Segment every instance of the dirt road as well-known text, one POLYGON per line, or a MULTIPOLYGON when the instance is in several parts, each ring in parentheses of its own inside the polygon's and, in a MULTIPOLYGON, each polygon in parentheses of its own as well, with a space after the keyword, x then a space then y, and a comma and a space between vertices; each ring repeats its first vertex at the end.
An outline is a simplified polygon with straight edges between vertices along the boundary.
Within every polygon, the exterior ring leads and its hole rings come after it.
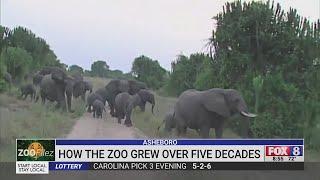
POLYGON ((68 133, 67 138, 71 139, 84 138, 88 139, 103 138, 111 138, 118 139, 122 138, 131 139, 146 138, 146 136, 138 129, 133 126, 134 127, 127 127, 122 124, 118 124, 116 118, 111 117, 109 113, 107 113, 107 118, 105 117, 106 113, 103 114, 103 118, 101 119, 93 118, 91 113, 85 113, 76 123, 69 134, 68 133))

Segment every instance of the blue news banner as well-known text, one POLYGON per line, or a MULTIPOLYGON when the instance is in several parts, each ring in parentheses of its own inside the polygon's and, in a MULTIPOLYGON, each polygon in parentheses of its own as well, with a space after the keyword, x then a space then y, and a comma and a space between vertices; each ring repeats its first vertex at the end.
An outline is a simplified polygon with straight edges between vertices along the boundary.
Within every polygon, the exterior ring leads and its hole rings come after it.
POLYGON ((180 140, 158 139, 136 140, 73 140, 57 139, 55 142, 55 161, 49 162, 49 170, 120 170, 304 170, 304 139, 278 139, 274 140, 268 139, 236 139, 223 139, 219 140, 205 139, 180 140))

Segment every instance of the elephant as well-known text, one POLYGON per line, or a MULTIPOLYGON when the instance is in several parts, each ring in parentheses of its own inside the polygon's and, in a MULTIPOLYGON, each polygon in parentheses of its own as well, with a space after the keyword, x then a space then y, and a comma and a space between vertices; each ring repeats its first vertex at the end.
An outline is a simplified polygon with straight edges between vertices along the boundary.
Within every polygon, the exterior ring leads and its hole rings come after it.
POLYGON ((38 86, 40 86, 41 81, 44 75, 42 75, 38 73, 37 73, 33 75, 33 85, 38 86))
POLYGON ((26 80, 26 82, 33 79, 33 74, 34 74, 31 70, 31 72, 25 74, 23 78, 25 82, 26 80))
POLYGON ((100 95, 101 94, 96 93, 92 93, 88 95, 87 100, 86 109, 87 107, 87 112, 91 112, 91 106, 92 106, 94 101, 98 99, 98 100, 102 101, 105 106, 105 101, 103 99, 100 95))
POLYGON ((73 92, 74 80, 70 77, 68 77, 64 71, 60 68, 56 67, 47 67, 38 72, 40 75, 44 75, 40 83, 40 93, 42 100, 44 104, 46 99, 47 99, 51 101, 56 101, 57 103, 57 108, 60 107, 65 110, 69 110, 69 112, 73 112, 73 110, 71 110, 71 101, 73 92), (67 101, 67 109, 66 106, 65 101, 66 103, 67 101))
POLYGON ((20 90, 21 92, 21 97, 25 96, 24 97, 23 99, 25 100, 29 94, 32 101, 33 100, 37 101, 39 99, 36 99, 36 90, 34 86, 32 85, 34 84, 28 84, 21 86, 20 90))
POLYGON ((149 102, 152 106, 152 113, 154 114, 155 99, 154 94, 153 94, 148 90, 144 89, 140 89, 142 90, 139 90, 137 94, 141 97, 141 102, 142 100, 140 107, 143 112, 145 111, 145 106, 146 102, 149 102))
POLYGON ((244 121, 245 127, 242 132, 242 137, 247 137, 250 131, 249 124, 249 118, 257 117, 255 114, 249 113, 248 108, 242 96, 238 91, 233 89, 228 89, 214 88, 208 90, 202 91, 198 91, 193 89, 185 91, 180 95, 176 104, 175 105, 174 115, 174 119, 176 123, 176 127, 179 135, 183 135, 186 133, 186 129, 189 128, 197 130, 202 138, 208 138, 210 129, 215 127, 216 138, 221 138, 223 133, 223 128, 225 120, 232 116, 236 114, 240 114, 245 117, 244 121))
POLYGON ((102 118, 102 114, 104 110, 106 112, 104 105, 102 101, 98 99, 96 99, 93 103, 93 117, 96 118, 100 118, 98 117, 102 118))
POLYGON ((137 94, 133 95, 131 95, 127 92, 123 92, 123 93, 118 94, 115 99, 115 115, 118 119, 118 123, 121 124, 121 119, 124 119, 125 117, 125 121, 124 124, 128 127, 132 126, 131 115, 132 109, 137 106, 141 106, 142 105, 142 101, 141 97, 137 94))
MULTIPOLYGON (((129 94, 133 95, 137 93, 138 92, 140 91, 138 90, 144 89, 148 88, 147 87, 145 83, 133 80, 128 80, 129 88, 128 90, 129 94)), ((126 91, 121 91, 124 92, 128 92, 126 91)))
POLYGON ((170 112, 167 112, 164 118, 162 123, 159 125, 157 129, 158 129, 159 132, 159 130, 163 123, 164 124, 165 124, 164 130, 167 132, 171 132, 172 129, 176 127, 176 123, 174 119, 174 112, 172 111, 168 111, 170 112))
POLYGON ((12 75, 10 73, 6 72, 5 72, 3 77, 5 81, 9 86, 9 91, 11 91, 11 87, 13 82, 12 75))
POLYGON ((6 72, 4 74, 4 78, 5 82, 7 82, 10 86, 12 83, 12 77, 10 73, 6 72))
POLYGON ((85 90, 90 92, 91 94, 93 90, 93 86, 91 82, 89 81, 84 81, 85 85, 85 90))
POLYGON ((137 94, 140 89, 146 89, 146 85, 144 83, 133 80, 125 80, 113 79, 103 88, 98 89, 95 93, 99 94, 103 99, 103 102, 108 101, 109 106, 110 108, 110 112, 111 116, 115 116, 114 110, 115 102, 115 98, 118 94, 123 92, 127 92, 131 95, 137 94))
POLYGON ((82 100, 85 101, 85 94, 87 90, 86 89, 86 85, 85 81, 79 80, 81 81, 77 80, 74 80, 73 91, 72 89, 73 95, 76 98, 81 97, 82 100))
POLYGON ((84 80, 82 75, 79 73, 75 73, 77 74, 73 74, 72 77, 75 81, 83 81, 84 80))

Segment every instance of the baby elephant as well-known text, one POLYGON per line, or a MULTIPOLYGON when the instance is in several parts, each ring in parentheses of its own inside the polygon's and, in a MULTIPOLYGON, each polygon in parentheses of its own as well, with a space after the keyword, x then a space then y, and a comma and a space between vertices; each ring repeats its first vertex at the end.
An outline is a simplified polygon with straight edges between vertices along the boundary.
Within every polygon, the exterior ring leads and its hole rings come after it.
POLYGON ((87 107, 87 112, 90 112, 91 114, 91 108, 93 104, 94 101, 97 100, 101 100, 99 101, 103 102, 103 98, 97 93, 92 93, 88 95, 87 100, 86 109, 87 107))
POLYGON ((100 118, 98 117, 102 118, 102 114, 104 110, 106 112, 104 105, 102 101, 98 99, 96 99, 93 103, 92 105, 93 109, 93 117, 96 118, 100 118))
POLYGON ((163 123, 164 124, 165 124, 164 130, 167 132, 171 132, 172 129, 176 127, 175 121, 174 118, 174 113, 175 112, 171 111, 167 113, 164 118, 162 123, 159 125, 158 130, 159 132, 159 130, 163 123))
MULTIPOLYGON (((176 128, 177 124, 175 123, 177 123, 174 116, 175 116, 174 112, 173 111, 169 111, 165 116, 162 123, 158 126, 158 130, 159 132, 160 128, 164 123, 164 131, 169 133, 173 130, 172 129, 176 128)), ((199 129, 195 129, 198 134, 200 135, 200 133, 199 129)))
POLYGON ((37 102, 37 99, 35 99, 36 94, 36 90, 34 86, 31 84, 27 84, 22 86, 21 85, 20 91, 21 89, 21 98, 22 96, 24 100, 26 99, 29 94, 31 99, 32 100, 36 100, 37 102))
POLYGON ((115 99, 115 115, 118 119, 118 123, 121 124, 121 119, 124 119, 125 117, 125 121, 124 123, 127 127, 131 127, 132 126, 131 115, 133 108, 137 107, 135 106, 140 106, 142 102, 141 98, 138 94, 132 95, 126 92, 124 92, 119 94, 118 94, 115 99))

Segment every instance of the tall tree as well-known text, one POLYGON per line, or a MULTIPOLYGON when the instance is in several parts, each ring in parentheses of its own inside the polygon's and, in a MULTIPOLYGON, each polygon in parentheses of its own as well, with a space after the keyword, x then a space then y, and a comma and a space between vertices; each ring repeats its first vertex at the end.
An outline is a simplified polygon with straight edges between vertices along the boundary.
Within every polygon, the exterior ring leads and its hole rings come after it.
POLYGON ((150 58, 146 56, 142 55, 142 56, 135 58, 134 62, 133 63, 131 73, 135 76, 137 80, 144 82, 150 87, 157 89, 162 86, 165 80, 164 77, 165 79, 166 70, 160 66, 159 62, 157 60, 153 60, 150 58))
MULTIPOLYGON (((234 88, 240 90, 248 103, 249 107, 254 107, 257 101, 255 98, 259 98, 259 106, 255 106, 260 115, 252 122, 254 135, 261 137, 272 137, 276 136, 287 137, 305 137, 308 144, 312 144, 310 130, 320 123, 319 120, 320 115, 319 111, 320 107, 319 86, 313 86, 311 82, 320 81, 320 69, 318 61, 320 57, 320 19, 316 22, 312 23, 307 19, 300 16, 295 9, 289 9, 288 13, 281 9, 281 5, 268 2, 245 2, 238 1, 230 3, 226 3, 222 12, 214 17, 217 26, 213 31, 210 40, 210 48, 212 56, 212 67, 220 67, 214 71, 214 74, 208 74, 208 78, 215 79, 210 86, 217 84, 226 88, 234 88), (260 91, 256 91, 253 83, 258 77, 263 84, 260 91)), ((235 123, 234 128, 238 127, 235 123)))
POLYGON ((196 54, 192 54, 188 57, 184 55, 178 55, 177 59, 172 63, 172 72, 170 76, 170 78, 169 85, 171 90, 170 90, 173 94, 178 95, 182 92, 188 89, 192 89, 197 87, 201 87, 200 82, 197 82, 197 78, 200 73, 202 73, 206 65, 209 65, 209 56, 202 53, 194 53, 196 54))
POLYGON ((107 77, 107 72, 108 74, 109 67, 105 61, 103 61, 99 60, 94 62, 93 63, 91 66, 91 73, 93 76, 106 77, 107 77))
POLYGON ((1 60, 2 60, 5 62, 7 69, 8 72, 12 75, 13 79, 21 80, 24 74, 29 70, 30 64, 32 64, 32 57, 28 52, 21 48, 9 47, 7 50, 2 52, 1 56, 1 60))
POLYGON ((71 65, 68 69, 68 71, 72 74, 83 74, 84 73, 83 68, 77 65, 71 65))

